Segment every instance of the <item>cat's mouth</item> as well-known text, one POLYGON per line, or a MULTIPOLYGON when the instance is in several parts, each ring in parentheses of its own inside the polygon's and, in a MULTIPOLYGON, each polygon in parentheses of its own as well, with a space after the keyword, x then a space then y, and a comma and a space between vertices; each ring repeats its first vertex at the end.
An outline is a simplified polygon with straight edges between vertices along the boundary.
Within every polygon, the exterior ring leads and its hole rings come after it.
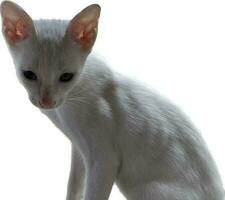
POLYGON ((43 109, 53 109, 56 105, 56 101, 48 98, 43 98, 43 99, 38 101, 39 106, 43 109))
POLYGON ((49 110, 57 108, 59 106, 54 105, 50 105, 46 106, 48 105, 43 105, 39 104, 38 106, 39 108, 49 110))
POLYGON ((39 108, 39 109, 46 110, 50 110, 55 109, 61 105, 61 103, 62 102, 58 101, 48 98, 42 98, 41 100, 37 100, 33 98, 30 98, 32 104, 39 108))
POLYGON ((32 102, 33 104, 34 105, 40 109, 45 110, 51 110, 55 109, 60 106, 60 104, 56 104, 56 103, 53 105, 43 105, 39 103, 41 102, 35 103, 32 102))

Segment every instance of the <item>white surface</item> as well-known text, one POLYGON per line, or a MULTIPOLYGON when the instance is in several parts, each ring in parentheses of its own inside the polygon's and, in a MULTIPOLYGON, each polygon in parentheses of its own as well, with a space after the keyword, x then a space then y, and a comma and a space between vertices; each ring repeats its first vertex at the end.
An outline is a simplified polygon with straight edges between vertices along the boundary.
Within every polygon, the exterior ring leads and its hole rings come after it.
MULTIPOLYGON (((18 0, 17 3, 24 7, 33 18, 72 18, 79 10, 92 3, 99 3, 102 7, 102 15, 99 28, 99 35, 95 48, 105 56, 116 70, 135 77, 147 83, 177 103, 190 117, 194 123, 201 131, 217 163, 224 182, 225 182, 225 162, 224 158, 225 144, 225 128, 224 124, 225 102, 225 17, 225 1, 213 0, 191 0, 187 1, 181 0, 136 1, 122 0, 107 1, 101 0, 92 1, 84 0, 68 0, 60 1, 50 0, 46 1, 18 0)), ((0 86, 1 96, 0 101, 1 109, 0 122, 0 199, 9 200, 17 199, 30 200, 47 200, 51 199, 58 200, 65 199, 67 179, 69 171, 70 153, 70 145, 67 139, 35 108, 30 104, 25 92, 16 79, 12 61, 1 35, 0 42, 1 67, 0 80, 0 86)), ((116 187, 111 194, 110 200, 123 200, 116 187)))

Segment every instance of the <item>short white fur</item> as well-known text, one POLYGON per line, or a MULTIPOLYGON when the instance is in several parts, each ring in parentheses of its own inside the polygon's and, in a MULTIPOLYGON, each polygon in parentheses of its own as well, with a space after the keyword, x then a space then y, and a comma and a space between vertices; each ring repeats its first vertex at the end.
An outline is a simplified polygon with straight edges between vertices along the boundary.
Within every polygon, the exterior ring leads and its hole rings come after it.
POLYGON ((223 200, 224 196, 222 184, 219 174, 212 158, 202 138, 190 121, 180 110, 165 98, 139 83, 113 71, 106 62, 95 55, 91 50, 97 35, 97 26, 101 8, 96 4, 88 7, 82 11, 70 21, 47 20, 33 21, 21 7, 9 1, 4 1, 1 6, 1 13, 3 21, 3 33, 14 61, 19 80, 27 90, 32 103, 40 109, 71 141, 72 149, 71 171, 68 186, 67 200, 108 200, 113 184, 117 184, 120 190, 128 200, 223 200), (75 77, 71 82, 61 83, 57 80, 63 72, 75 72, 75 77), (55 105, 45 108, 38 103, 43 96, 47 96, 55 101, 55 105), (34 81, 25 80, 22 70, 31 70, 37 74, 38 79, 34 81))

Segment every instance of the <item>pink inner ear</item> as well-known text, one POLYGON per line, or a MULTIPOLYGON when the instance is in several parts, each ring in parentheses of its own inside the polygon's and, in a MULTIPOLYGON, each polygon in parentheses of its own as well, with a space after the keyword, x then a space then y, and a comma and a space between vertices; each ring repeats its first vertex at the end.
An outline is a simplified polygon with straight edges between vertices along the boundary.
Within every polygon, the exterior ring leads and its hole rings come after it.
POLYGON ((85 22, 75 21, 72 26, 71 29, 71 34, 74 41, 81 45, 82 45, 83 48, 87 49, 91 47, 94 43, 97 35, 97 22, 88 22, 90 23, 85 22))
POLYGON ((22 19, 16 20, 18 21, 13 21, 8 18, 4 18, 6 19, 3 19, 3 31, 7 39, 8 40, 13 43, 15 43, 23 40, 27 38, 28 36, 28 27, 24 22, 22 19))
POLYGON ((71 33, 73 40, 84 47, 82 48, 87 48, 87 49, 91 47, 94 43, 97 35, 97 26, 98 22, 92 22, 86 23, 88 22, 83 22, 75 21, 74 23, 73 21, 73 25, 71 28, 71 33))

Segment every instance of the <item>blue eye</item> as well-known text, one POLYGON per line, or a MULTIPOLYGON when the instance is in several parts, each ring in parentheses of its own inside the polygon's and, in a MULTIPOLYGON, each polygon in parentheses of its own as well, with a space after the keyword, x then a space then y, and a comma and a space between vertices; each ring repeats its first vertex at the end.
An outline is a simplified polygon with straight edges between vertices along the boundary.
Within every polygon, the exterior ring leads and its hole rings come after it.
POLYGON ((68 82, 72 80, 74 76, 74 74, 72 73, 64 73, 60 76, 59 81, 62 82, 68 82))
POLYGON ((34 81, 38 80, 37 79, 37 77, 35 73, 29 70, 27 71, 24 70, 23 73, 24 77, 29 80, 34 81))

